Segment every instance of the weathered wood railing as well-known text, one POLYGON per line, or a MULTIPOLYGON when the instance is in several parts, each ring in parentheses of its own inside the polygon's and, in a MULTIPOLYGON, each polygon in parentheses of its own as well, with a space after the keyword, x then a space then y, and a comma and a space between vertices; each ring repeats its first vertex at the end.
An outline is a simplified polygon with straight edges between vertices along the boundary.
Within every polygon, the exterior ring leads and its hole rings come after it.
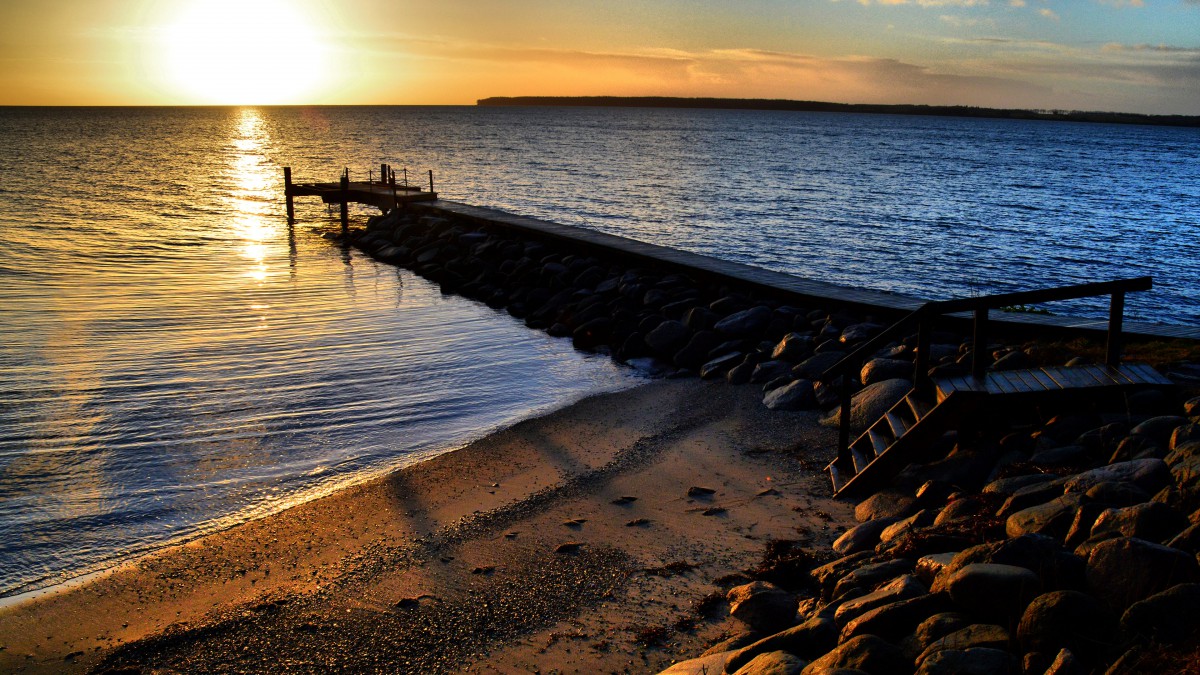
POLYGON ((914 364, 914 387, 920 390, 928 389, 931 383, 929 375, 929 357, 934 320, 943 315, 971 311, 974 315, 971 374, 976 377, 982 377, 988 365, 985 354, 988 337, 990 309, 1105 295, 1110 295, 1110 304, 1105 363, 1111 366, 1119 364, 1122 348, 1122 332, 1125 294, 1152 289, 1152 277, 1133 278, 1003 294, 928 302, 862 344, 819 376, 818 380, 832 386, 840 380, 840 426, 838 453, 839 461, 849 461, 852 368, 861 368, 862 362, 882 346, 916 324, 917 328, 917 343, 914 364))

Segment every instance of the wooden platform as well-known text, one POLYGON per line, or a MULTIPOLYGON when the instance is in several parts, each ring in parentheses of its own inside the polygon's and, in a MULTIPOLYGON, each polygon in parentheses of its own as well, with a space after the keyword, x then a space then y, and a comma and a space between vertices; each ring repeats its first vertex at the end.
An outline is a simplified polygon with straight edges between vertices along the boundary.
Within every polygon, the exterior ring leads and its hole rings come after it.
MULTIPOLYGON (((928 300, 902 294, 847 287, 644 242, 605 233, 446 200, 436 199, 421 206, 482 224, 490 224, 610 250, 629 256, 672 266, 694 275, 729 279, 779 295, 791 298, 798 303, 829 301, 868 312, 898 318, 924 305, 928 300)), ((1107 330, 1107 320, 1017 313, 992 312, 988 322, 1000 330, 1055 332, 1066 334, 1086 333, 1103 336, 1107 330)), ((1200 340, 1200 326, 1172 326, 1126 321, 1122 331, 1128 336, 1147 338, 1200 340)), ((952 319, 970 321, 970 315, 950 315, 952 319)))
POLYGON ((376 182, 350 182, 344 195, 340 183, 334 182, 317 182, 315 183, 293 183, 287 188, 288 196, 319 196, 325 204, 340 204, 343 200, 373 206, 386 210, 405 204, 415 202, 428 202, 437 200, 437 193, 410 186, 392 186, 386 183, 376 182))
POLYGON ((1052 367, 990 372, 979 378, 970 375, 934 378, 935 401, 915 388, 849 445, 846 453, 826 466, 836 497, 863 495, 883 485, 910 463, 924 461, 933 441, 969 417, 995 408, 984 404, 997 396, 1008 405, 1035 406, 1068 398, 1093 397, 1124 391, 1129 392, 1151 387, 1172 387, 1174 383, 1147 364, 1124 363, 1119 366, 1091 365, 1052 367))
POLYGON ((934 379, 938 401, 944 400, 952 394, 960 392, 979 393, 993 395, 1031 394, 1072 390, 1123 387, 1134 385, 1155 386, 1172 386, 1171 381, 1148 365, 1131 363, 1113 367, 1098 365, 1050 367, 1021 370, 988 372, 983 378, 963 376, 934 379))

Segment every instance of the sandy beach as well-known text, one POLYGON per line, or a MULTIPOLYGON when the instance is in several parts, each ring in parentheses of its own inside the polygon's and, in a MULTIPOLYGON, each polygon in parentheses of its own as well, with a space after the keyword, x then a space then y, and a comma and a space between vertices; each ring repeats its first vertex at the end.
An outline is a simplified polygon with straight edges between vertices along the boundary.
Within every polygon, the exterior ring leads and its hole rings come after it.
POLYGON ((694 380, 669 380, 587 399, 549 415, 526 421, 452 452, 378 480, 150 556, 83 584, 0 611, 0 670, 7 672, 316 672, 346 669, 397 672, 654 672, 740 629, 716 599, 728 586, 712 582, 758 565, 770 540, 794 540, 824 548, 853 518, 850 505, 833 502, 821 466, 835 437, 810 412, 774 412, 762 407, 758 386, 733 387, 694 380))

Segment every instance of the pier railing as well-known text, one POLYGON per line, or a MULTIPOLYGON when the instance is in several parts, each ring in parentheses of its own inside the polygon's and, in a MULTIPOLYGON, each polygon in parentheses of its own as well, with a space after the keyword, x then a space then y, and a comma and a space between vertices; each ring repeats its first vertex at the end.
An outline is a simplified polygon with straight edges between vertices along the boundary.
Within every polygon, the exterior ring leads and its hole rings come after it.
POLYGON ((931 387, 929 356, 935 319, 943 315, 971 312, 973 317, 971 376, 982 378, 988 365, 985 355, 989 330, 989 312, 993 309, 1105 295, 1110 296, 1105 363, 1115 367, 1121 359, 1125 293, 1149 290, 1153 287, 1151 276, 1124 279, 986 296, 928 302, 862 344, 819 376, 818 380, 828 385, 839 384, 840 412, 838 461, 849 461, 852 368, 860 368, 865 359, 915 324, 918 329, 913 381, 917 391, 928 391, 931 387))

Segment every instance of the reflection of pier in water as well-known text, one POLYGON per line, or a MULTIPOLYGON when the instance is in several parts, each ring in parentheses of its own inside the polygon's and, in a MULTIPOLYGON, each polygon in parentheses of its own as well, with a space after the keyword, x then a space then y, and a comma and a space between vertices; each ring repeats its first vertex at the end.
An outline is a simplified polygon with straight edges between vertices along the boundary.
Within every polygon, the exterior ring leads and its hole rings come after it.
POLYGON ((388 164, 380 164, 380 180, 350 182, 348 170, 344 170, 338 182, 323 182, 293 183, 290 167, 284 167, 285 194, 288 222, 295 223, 293 198, 297 196, 319 196, 325 204, 339 204, 342 228, 348 227, 348 204, 352 202, 374 206, 386 211, 412 202, 435 201, 438 195, 434 190, 433 171, 428 170, 429 190, 408 183, 406 170, 401 182, 397 182, 396 174, 388 164))

